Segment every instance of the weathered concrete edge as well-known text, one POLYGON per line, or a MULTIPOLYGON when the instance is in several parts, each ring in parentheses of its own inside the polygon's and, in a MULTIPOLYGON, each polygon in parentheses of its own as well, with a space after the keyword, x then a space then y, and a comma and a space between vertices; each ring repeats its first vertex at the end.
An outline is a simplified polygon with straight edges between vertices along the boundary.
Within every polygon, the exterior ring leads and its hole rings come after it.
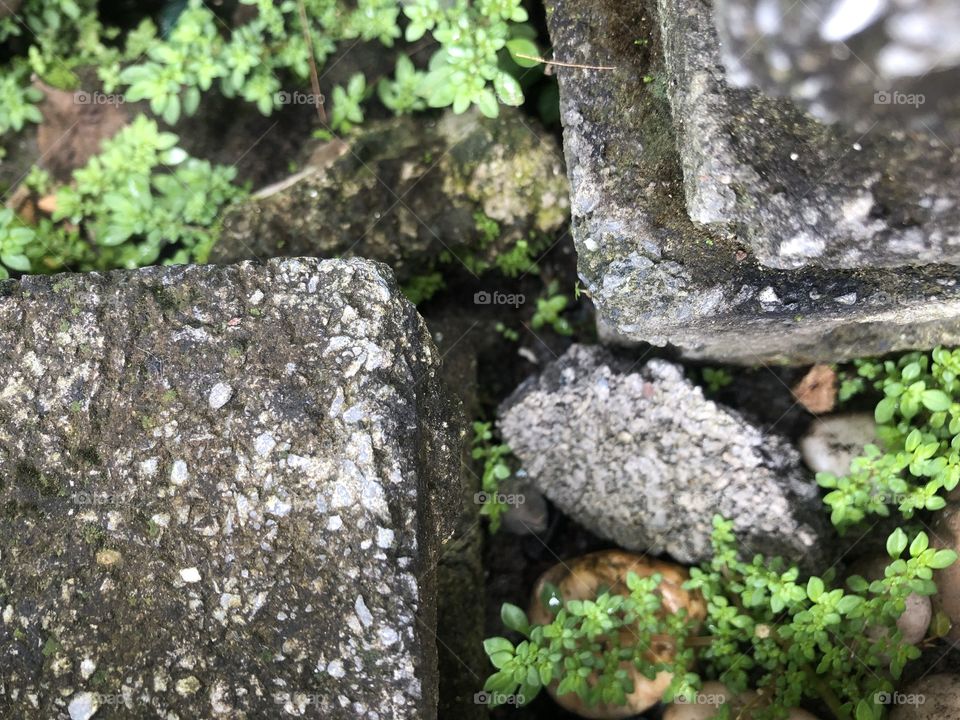
POLYGON ((960 291, 957 268, 943 266, 876 271, 770 270, 747 256, 733 234, 708 231, 689 220, 684 202, 683 179, 665 93, 646 92, 638 78, 663 76, 663 51, 656 36, 645 45, 634 42, 644 15, 656 17, 656 0, 638 0, 629 7, 609 8, 604 0, 588 0, 586 4, 554 0, 548 3, 548 25, 557 56, 571 62, 615 66, 613 71, 559 68, 565 153, 572 190, 572 232, 578 252, 580 274, 597 307, 601 336, 607 342, 628 345, 643 343, 677 346, 684 357, 740 363, 834 361, 960 341, 960 291), (651 122, 671 139, 673 190, 655 187, 659 178, 638 163, 628 182, 634 187, 648 184, 652 197, 624 195, 625 182, 596 156, 625 159, 638 155, 638 130, 651 122), (615 210, 618 204, 638 206, 644 211, 640 218, 615 210), (626 280, 614 286, 604 280, 613 265, 626 280), (599 148, 594 141, 601 132, 617 141, 599 148), (843 307, 852 303, 867 306, 857 317, 843 307), (575 103, 574 90, 588 95, 589 102, 575 103), (891 341, 889 325, 900 329, 891 341), (595 209, 606 203, 603 215, 595 209))

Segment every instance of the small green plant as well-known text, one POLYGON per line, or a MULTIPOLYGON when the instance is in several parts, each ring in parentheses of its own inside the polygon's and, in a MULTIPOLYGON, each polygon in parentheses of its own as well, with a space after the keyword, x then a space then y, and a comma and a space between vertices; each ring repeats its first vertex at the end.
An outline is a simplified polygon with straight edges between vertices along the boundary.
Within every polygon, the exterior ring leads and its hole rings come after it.
POLYGON ((518 341, 520 336, 517 330, 506 325, 502 322, 497 322, 495 325, 495 330, 505 339, 512 342, 518 341))
POLYGON ((946 506, 943 494, 956 488, 960 480, 960 351, 939 347, 929 353, 909 353, 896 360, 857 362, 857 376, 846 380, 844 393, 847 398, 872 386, 883 394, 874 411, 881 445, 867 445, 863 455, 853 460, 848 475, 840 476, 823 472, 817 475, 818 484, 831 491, 825 497, 834 524, 843 529, 857 523, 870 514, 888 516, 890 506, 897 507, 906 519, 919 510, 937 510, 946 506))
POLYGON ((20 131, 27 122, 39 123, 43 118, 36 104, 43 98, 43 93, 37 89, 25 84, 25 77, 28 73, 25 66, 21 65, 16 69, 0 76, 0 135, 11 130, 20 131))
POLYGON ((573 329, 569 322, 561 315, 567 307, 569 302, 569 296, 558 292, 558 281, 551 281, 545 290, 543 296, 537 299, 537 304, 535 312, 531 319, 531 325, 534 330, 547 326, 560 335, 572 335, 573 329))
MULTIPOLYGON (((8 269, 24 273, 52 272, 64 268, 79 270, 139 267, 161 261, 170 263, 203 262, 217 234, 217 222, 223 207, 242 195, 241 189, 231 184, 235 172, 232 168, 212 166, 209 162, 192 158, 177 146, 177 135, 159 131, 155 122, 141 115, 102 146, 102 152, 73 173, 73 183, 57 188, 54 217, 31 226, 20 221, 9 208, 0 212, 0 277, 8 277, 8 269)), ((49 185, 49 177, 35 175, 34 182, 49 185)))
POLYGON ((445 287, 445 281, 442 275, 439 271, 434 271, 412 277, 402 288, 404 294, 413 304, 418 305, 428 300, 445 287))
POLYGON ((701 592, 708 608, 704 623, 683 614, 662 613, 658 575, 642 578, 631 572, 626 579, 628 595, 600 592, 594 600, 562 602, 557 592, 548 588, 542 601, 555 617, 548 625, 531 625, 522 609, 505 603, 500 614, 506 626, 524 637, 516 644, 503 637, 488 638, 483 645, 496 671, 485 681, 485 690, 530 701, 545 686, 556 683, 557 694, 575 693, 589 706, 599 702, 621 704, 634 687, 626 668, 631 664, 650 679, 663 670, 674 674, 663 700, 683 698, 691 702, 704 679, 717 679, 736 693, 752 688, 761 689, 771 704, 753 710, 752 718, 766 720, 786 717, 787 711, 809 700, 823 700, 838 720, 880 720, 886 711, 877 694, 891 692, 906 663, 920 655, 919 648, 904 643, 895 625, 911 592, 927 595, 936 592, 931 573, 955 563, 956 552, 929 548, 927 535, 919 532, 911 543, 899 528, 888 538, 887 549, 891 560, 882 579, 870 583, 856 575, 847 579, 849 591, 833 586, 830 574, 801 581, 799 569, 758 555, 747 563, 738 557, 732 522, 714 517, 713 560, 693 570, 685 588, 701 592), (674 658, 651 660, 648 651, 654 641, 672 644, 674 658))
POLYGON ((492 422, 475 421, 473 425, 472 458, 483 462, 483 470, 481 478, 481 491, 477 496, 482 506, 479 514, 489 517, 489 532, 494 533, 500 528, 502 514, 509 508, 503 501, 502 483, 513 475, 509 460, 512 454, 508 445, 495 443, 492 422))
MULTIPOLYGON (((24 121, 40 121, 36 116, 36 91, 27 89, 30 71, 62 89, 77 89, 79 81, 74 71, 84 65, 94 67, 106 93, 122 92, 128 101, 148 101, 152 113, 171 124, 197 110, 203 93, 216 89, 225 96, 243 98, 267 116, 285 102, 280 78, 291 78, 299 86, 306 86, 314 66, 321 68, 340 42, 377 41, 391 49, 402 34, 409 43, 430 34, 437 47, 426 68, 418 71, 406 56, 398 52, 395 77, 381 82, 377 96, 396 113, 451 106, 459 114, 474 105, 490 118, 498 115, 498 102, 517 106, 524 100, 520 85, 506 67, 517 69, 534 65, 516 54, 538 54, 521 0, 457 0, 449 4, 431 0, 359 0, 354 4, 337 0, 284 0, 240 0, 252 8, 242 23, 232 27, 230 16, 217 12, 201 0, 187 0, 165 15, 159 28, 149 17, 125 34, 101 23, 94 0, 65 0, 54 8, 40 0, 26 0, 20 11, 29 34, 11 16, 0 21, 0 39, 17 33, 33 40, 27 54, 0 81, 0 130, 21 127, 24 121), (401 14, 406 15, 406 32, 402 32, 401 14)), ((333 92, 331 126, 344 129, 363 120, 359 102, 368 96, 363 75, 333 92)))
POLYGON ((733 377, 729 370, 722 368, 705 367, 701 370, 703 381, 710 393, 716 393, 733 382, 733 377))
POLYGON ((351 77, 346 89, 336 86, 333 90, 333 108, 329 123, 334 131, 348 131, 354 126, 362 123, 364 118, 361 104, 367 93, 366 80, 362 74, 358 73, 351 77))

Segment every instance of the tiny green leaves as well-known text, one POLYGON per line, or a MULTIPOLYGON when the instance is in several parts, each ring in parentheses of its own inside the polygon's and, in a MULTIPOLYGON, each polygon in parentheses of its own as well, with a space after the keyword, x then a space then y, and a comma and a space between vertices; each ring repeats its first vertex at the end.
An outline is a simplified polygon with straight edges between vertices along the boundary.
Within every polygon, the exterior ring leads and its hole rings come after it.
POLYGON ((856 361, 855 365, 863 392, 869 382, 873 389, 882 393, 874 412, 880 444, 865 446, 861 456, 853 460, 847 475, 817 474, 818 485, 831 490, 823 499, 831 510, 831 520, 842 531, 872 515, 887 516, 894 507, 907 519, 919 510, 936 511, 946 507, 945 494, 960 485, 960 403, 954 401, 960 394, 960 352, 936 347, 931 353, 909 353, 896 360, 878 362, 856 361))
MULTIPOLYGON (((921 655, 917 647, 904 643, 896 627, 910 593, 932 594, 932 569, 955 562, 955 552, 931 549, 927 535, 918 533, 911 543, 903 529, 891 534, 887 543, 892 559, 882 578, 870 583, 858 576, 848 578, 849 593, 834 586, 831 572, 801 581, 797 567, 785 568, 780 559, 757 557, 749 562, 741 561, 729 521, 715 519, 713 559, 692 570, 685 589, 701 591, 709 614, 702 626, 692 625, 684 615, 661 615, 657 588, 663 578, 627 573, 625 580, 630 595, 613 595, 601 588, 596 596, 566 602, 548 625, 525 627, 526 618, 518 608, 504 605, 503 616, 506 626, 526 632, 529 638, 512 651, 498 639, 486 648, 496 671, 485 685, 505 693, 523 692, 555 682, 557 695, 576 694, 588 707, 600 702, 622 705, 632 688, 622 669, 628 661, 641 677, 653 679, 664 670, 674 677, 662 700, 691 699, 706 679, 717 679, 736 691, 755 688, 767 698, 764 706, 750 709, 752 720, 775 720, 809 701, 841 709, 835 717, 880 720, 886 708, 877 698, 894 690, 889 678, 898 679, 908 663, 921 655), (675 653, 652 660, 647 651, 654 636, 676 648, 675 653), (899 557, 910 547, 910 559, 899 557)), ((949 628, 949 621, 942 617, 931 631, 943 635, 949 628)))

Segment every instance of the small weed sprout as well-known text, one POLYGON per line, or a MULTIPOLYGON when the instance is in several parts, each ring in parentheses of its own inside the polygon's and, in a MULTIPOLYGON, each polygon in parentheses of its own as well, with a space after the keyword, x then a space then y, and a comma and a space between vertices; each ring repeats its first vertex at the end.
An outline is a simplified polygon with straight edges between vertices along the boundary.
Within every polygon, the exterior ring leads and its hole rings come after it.
POLYGON ((509 508, 501 499, 502 494, 501 489, 503 483, 514 474, 509 461, 512 456, 508 445, 495 443, 492 423, 477 421, 472 424, 474 432, 472 454, 473 459, 484 462, 481 480, 481 493, 483 501, 480 514, 488 517, 490 533, 495 533, 500 527, 502 514, 509 508))
POLYGON ((541 297, 537 299, 537 306, 534 314, 531 319, 531 325, 534 330, 547 326, 551 328, 558 334, 568 336, 573 334, 573 329, 569 322, 561 316, 569 303, 569 297, 559 292, 557 281, 551 281, 541 297))

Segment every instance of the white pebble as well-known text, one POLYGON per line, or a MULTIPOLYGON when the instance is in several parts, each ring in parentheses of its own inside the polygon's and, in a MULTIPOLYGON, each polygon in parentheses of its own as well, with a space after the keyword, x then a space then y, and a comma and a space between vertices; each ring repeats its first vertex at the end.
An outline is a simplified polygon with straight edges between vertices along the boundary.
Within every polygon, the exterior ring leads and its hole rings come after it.
POLYGON ((191 567, 187 568, 184 568, 179 571, 180 576, 183 581, 187 583, 195 583, 201 581, 201 575, 196 567, 191 567))
POLYGON ((230 385, 223 383, 218 383, 211 389, 208 400, 210 408, 216 410, 224 406, 231 398, 233 394, 233 390, 230 385))
POLYGON ((176 460, 173 465, 170 476, 170 482, 176 485, 181 485, 185 483, 189 476, 187 464, 184 460, 176 460))
POLYGON ((380 527, 377 532, 377 545, 382 549, 386 549, 391 547, 393 543, 395 534, 394 531, 389 529, 380 527))
POLYGON ((355 602, 355 611, 358 618, 364 627, 369 627, 373 622, 373 618, 371 613, 363 600, 362 596, 358 595, 355 602))
POLYGON ((99 703, 96 694, 89 692, 82 692, 75 696, 70 702, 68 706, 68 710, 71 720, 89 720, 97 711, 99 707, 99 703))

